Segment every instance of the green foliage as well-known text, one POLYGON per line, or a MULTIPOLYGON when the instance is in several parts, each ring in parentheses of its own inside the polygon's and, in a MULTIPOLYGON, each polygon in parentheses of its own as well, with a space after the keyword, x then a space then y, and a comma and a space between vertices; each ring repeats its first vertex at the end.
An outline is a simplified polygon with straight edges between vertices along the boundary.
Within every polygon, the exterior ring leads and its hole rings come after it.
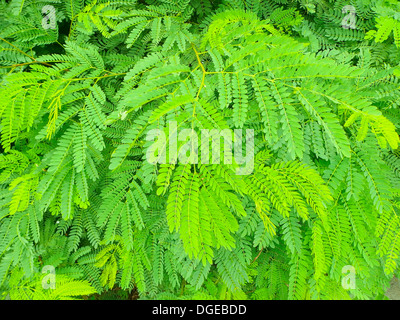
MULTIPOLYGON (((125 297, 114 292, 137 292, 140 299, 373 299, 383 295, 393 275, 399 271, 400 238, 399 201, 400 188, 399 119, 400 8, 397 1, 354 0, 350 1, 272 0, 150 0, 127 1, 79 0, 63 1, 0 1, 0 289, 3 299, 63 299, 95 297, 125 297), (171 135, 184 130, 194 136, 206 131, 231 129, 254 130, 254 148, 246 144, 246 137, 237 138, 247 152, 254 154, 254 166, 248 174, 240 175, 241 161, 202 161, 186 142, 179 140, 174 151, 171 135), (55 29, 43 28, 41 10, 46 4, 55 7, 55 29), (43 289, 44 266, 56 268, 56 289, 43 289), (356 271, 356 286, 349 289, 341 285, 345 266, 353 266, 356 271), (352 5, 356 12, 355 28, 342 27, 345 5, 352 5), (178 153, 191 154, 188 162, 175 161, 178 153), (168 139, 158 139, 154 150, 155 132, 164 133, 168 139), (149 156, 166 161, 149 161, 149 156)), ((198 141, 199 151, 209 147, 208 141, 198 141)), ((219 149, 224 159, 226 139, 219 149)))

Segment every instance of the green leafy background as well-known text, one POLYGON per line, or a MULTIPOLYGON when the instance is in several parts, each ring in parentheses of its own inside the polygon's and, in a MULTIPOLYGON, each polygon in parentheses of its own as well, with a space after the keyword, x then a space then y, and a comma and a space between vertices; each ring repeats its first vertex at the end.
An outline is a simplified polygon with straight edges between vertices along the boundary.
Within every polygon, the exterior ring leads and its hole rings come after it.
POLYGON ((295 299, 381 299, 393 276, 399 272, 400 233, 399 202, 400 183, 399 120, 400 92, 400 6, 397 0, 227 0, 116 0, 106 1, 66 0, 0 0, 0 291, 3 299, 295 299), (153 143, 145 138, 153 128, 167 132, 174 121, 180 130, 254 129, 255 170, 249 175, 236 175, 237 164, 150 164, 145 157, 153 143), (43 289, 41 268, 51 264, 56 269, 56 289, 43 289), (55 7, 55 29, 42 27, 44 5, 55 7), (344 266, 354 266, 356 286, 349 289, 342 285, 344 266), (341 27, 347 13, 341 10, 351 4, 356 10, 355 28, 341 27))

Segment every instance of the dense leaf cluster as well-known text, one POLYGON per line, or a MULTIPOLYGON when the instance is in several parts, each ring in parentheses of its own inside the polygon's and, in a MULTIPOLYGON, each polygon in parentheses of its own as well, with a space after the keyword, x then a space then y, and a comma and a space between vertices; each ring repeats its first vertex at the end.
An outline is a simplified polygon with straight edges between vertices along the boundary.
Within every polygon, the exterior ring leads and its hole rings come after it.
MULTIPOLYGON (((0 0, 0 220, 0 291, 5 299, 63 299, 108 293, 117 287, 126 292, 137 291, 140 299, 379 299, 398 270, 400 247, 400 157, 399 148, 400 66, 400 6, 396 0, 101 0, 0 0), (240 163, 169 162, 162 164, 148 161, 154 142, 147 137, 156 129, 168 133, 183 129, 199 134, 203 130, 241 129, 254 131, 254 170, 248 174, 237 174, 240 163), (45 289, 42 282, 44 265, 56 268, 56 289, 45 289), (342 282, 350 265, 355 271, 355 286, 347 287, 342 282), (349 27, 345 5, 356 10, 349 27), (42 10, 47 5, 55 9, 54 17, 50 9, 42 10)), ((173 159, 169 139, 158 151, 173 159)), ((177 150, 188 150, 185 141, 178 141, 177 150)), ((243 134, 243 150, 249 147, 243 134)), ((209 147, 201 140, 198 149, 209 147)))

